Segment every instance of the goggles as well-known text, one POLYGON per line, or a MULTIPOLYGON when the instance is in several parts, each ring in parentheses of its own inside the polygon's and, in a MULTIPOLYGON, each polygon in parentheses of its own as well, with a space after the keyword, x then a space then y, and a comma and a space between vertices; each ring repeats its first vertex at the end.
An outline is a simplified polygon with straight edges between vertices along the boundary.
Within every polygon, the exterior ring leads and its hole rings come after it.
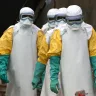
POLYGON ((56 17, 49 17, 48 19, 49 23, 51 21, 55 21, 56 17))
POLYGON ((29 19, 30 21, 34 21, 33 20, 34 17, 32 15, 28 14, 23 14, 21 15, 20 16, 21 21, 22 20, 29 19))
POLYGON ((67 16, 66 18, 67 24, 71 25, 76 24, 78 25, 82 23, 83 21, 83 16, 81 15, 77 16, 67 16))
POLYGON ((65 21, 65 16, 56 16, 56 20, 64 19, 65 21))

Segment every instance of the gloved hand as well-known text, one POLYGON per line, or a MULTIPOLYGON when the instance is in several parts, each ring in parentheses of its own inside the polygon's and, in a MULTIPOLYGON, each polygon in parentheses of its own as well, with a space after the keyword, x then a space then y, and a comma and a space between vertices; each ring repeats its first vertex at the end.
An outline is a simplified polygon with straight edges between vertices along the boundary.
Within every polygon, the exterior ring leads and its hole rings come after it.
POLYGON ((7 69, 8 65, 9 55, 0 55, 0 79, 5 83, 9 83, 9 80, 7 78, 7 69))
POLYGON ((59 90, 60 89, 58 80, 56 81, 51 81, 50 87, 52 92, 56 93, 57 95, 59 90))
POLYGON ((5 83, 9 83, 9 81, 6 74, 4 74, 0 76, 1 80, 5 83))
POLYGON ((94 79, 94 86, 96 89, 96 56, 92 56, 91 58, 90 56, 90 62, 92 66, 93 73, 94 79))
POLYGON ((50 68, 51 66, 50 73, 51 82, 50 85, 51 91, 57 94, 59 90, 59 84, 58 77, 60 64, 60 57, 58 56, 51 56, 50 61, 50 68))
POLYGON ((38 85, 40 81, 40 78, 42 78, 42 75, 46 68, 46 65, 39 62, 37 62, 36 65, 34 75, 32 82, 33 89, 38 88, 38 85))

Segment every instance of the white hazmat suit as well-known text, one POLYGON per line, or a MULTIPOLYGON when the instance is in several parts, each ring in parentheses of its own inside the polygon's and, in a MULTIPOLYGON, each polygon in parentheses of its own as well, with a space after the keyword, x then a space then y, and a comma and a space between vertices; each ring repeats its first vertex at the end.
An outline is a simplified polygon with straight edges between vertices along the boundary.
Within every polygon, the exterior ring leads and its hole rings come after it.
POLYGON ((34 11, 30 8, 29 7, 25 7, 20 10, 20 22, 19 22, 13 26, 8 28, 4 33, 1 38, 1 39, 0 43, 3 45, 0 45, 0 54, 4 55, 5 54, 9 54, 10 56, 10 58, 8 66, 8 73, 9 83, 7 87, 7 90, 6 95, 9 96, 36 96, 36 90, 34 90, 33 91, 31 82, 32 82, 33 75, 35 64, 37 60, 37 53, 40 43, 40 39, 42 35, 43 34, 38 31, 39 29, 39 28, 33 24, 34 11))

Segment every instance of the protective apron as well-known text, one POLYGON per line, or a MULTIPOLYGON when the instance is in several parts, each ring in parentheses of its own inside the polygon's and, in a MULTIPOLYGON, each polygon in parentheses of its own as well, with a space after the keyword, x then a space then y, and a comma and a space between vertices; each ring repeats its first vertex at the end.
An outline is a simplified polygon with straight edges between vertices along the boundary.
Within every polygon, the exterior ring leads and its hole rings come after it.
POLYGON ((91 33, 87 33, 86 30, 82 29, 82 28, 78 31, 73 31, 68 28, 67 29, 62 35, 62 45, 61 62, 61 70, 62 80, 63 90, 64 96, 75 96, 75 93, 78 91, 85 90, 87 96, 94 96, 93 91, 93 84, 92 79, 91 68, 89 59, 88 44, 88 34, 89 34, 91 33))
POLYGON ((10 57, 9 68, 8 72, 9 80, 10 81, 7 88, 7 96, 36 96, 36 90, 33 90, 32 87, 31 83, 32 81, 34 69, 37 59, 37 50, 36 45, 37 33, 39 29, 34 25, 33 25, 29 28, 22 28, 25 26, 21 26, 19 22, 18 24, 15 25, 14 29, 13 38, 13 42, 12 51, 10 57))

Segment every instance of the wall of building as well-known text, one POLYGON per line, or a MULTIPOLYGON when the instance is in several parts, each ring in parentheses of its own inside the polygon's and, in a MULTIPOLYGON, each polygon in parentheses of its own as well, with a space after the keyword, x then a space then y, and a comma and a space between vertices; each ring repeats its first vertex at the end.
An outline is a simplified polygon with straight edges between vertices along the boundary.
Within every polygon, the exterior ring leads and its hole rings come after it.
MULTIPOLYGON (((85 22, 91 24, 96 30, 96 8, 95 3, 96 5, 96 0, 55 0, 56 4, 56 6, 55 4, 56 8, 64 7, 68 7, 70 5, 74 5, 72 4, 78 5, 82 8, 84 16, 84 20, 85 22)), ((46 5, 40 13, 37 19, 36 24, 36 25, 40 27, 45 23, 47 22, 47 17, 46 16, 47 12, 50 8, 54 7, 54 0, 45 0, 47 1, 46 5)))
MULTIPOLYGON (((41 0, 41 2, 44 1, 45 3, 45 5, 41 7, 41 10, 39 6, 39 12, 37 17, 35 21, 35 24, 39 27, 41 28, 43 24, 45 24, 47 21, 47 13, 49 9, 54 7, 54 0, 41 0)), ((37 8, 37 10, 38 10, 38 9, 37 8)))
POLYGON ((56 0, 56 6, 57 8, 64 7, 68 7, 70 5, 74 5, 72 4, 78 5, 82 8, 84 16, 84 21, 90 24, 96 29, 96 7, 95 3, 96 5, 96 0, 56 0))

